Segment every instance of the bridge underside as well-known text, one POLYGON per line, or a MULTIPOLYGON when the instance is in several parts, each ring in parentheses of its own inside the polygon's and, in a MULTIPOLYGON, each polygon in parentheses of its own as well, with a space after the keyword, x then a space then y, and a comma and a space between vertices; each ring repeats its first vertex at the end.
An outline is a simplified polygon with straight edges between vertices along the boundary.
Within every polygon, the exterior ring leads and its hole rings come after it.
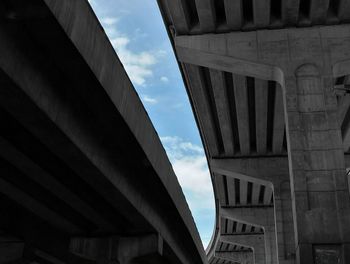
POLYGON ((102 28, 86 0, 67 1, 37 0, 20 1, 10 0, 0 2, 0 209, 0 263, 55 263, 206 263, 204 251, 190 212, 166 154, 142 104, 102 28))
POLYGON ((322 263, 320 259, 327 259, 326 263, 349 263, 349 231, 347 227, 350 205, 349 188, 346 170, 349 166, 348 152, 350 147, 349 112, 350 98, 346 89, 350 72, 349 54, 350 26, 350 1, 344 0, 335 1, 241 0, 158 0, 159 6, 175 51, 206 151, 211 173, 217 204, 216 229, 206 253, 211 264, 234 263, 308 263, 322 263))

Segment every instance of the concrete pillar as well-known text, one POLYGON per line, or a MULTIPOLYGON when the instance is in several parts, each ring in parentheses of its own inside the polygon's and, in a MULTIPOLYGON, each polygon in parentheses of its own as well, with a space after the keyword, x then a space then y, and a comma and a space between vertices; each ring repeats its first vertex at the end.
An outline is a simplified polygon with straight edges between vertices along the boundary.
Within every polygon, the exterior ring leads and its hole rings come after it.
POLYGON ((293 221, 292 206, 290 188, 290 184, 289 180, 280 182, 274 189, 274 207, 275 219, 277 247, 278 251, 277 249, 279 264, 294 264, 295 258, 295 253, 294 230, 293 221))
POLYGON ((350 259, 343 259, 345 241, 349 241, 350 236, 349 221, 350 217, 349 212, 350 203, 348 186, 344 163, 341 132, 337 116, 337 103, 335 95, 332 91, 333 81, 332 76, 323 73, 324 69, 314 64, 303 64, 296 69, 295 74, 285 75, 288 151, 294 223, 294 228, 296 244, 297 263, 303 264, 318 263, 326 258, 328 264, 350 263, 350 259))

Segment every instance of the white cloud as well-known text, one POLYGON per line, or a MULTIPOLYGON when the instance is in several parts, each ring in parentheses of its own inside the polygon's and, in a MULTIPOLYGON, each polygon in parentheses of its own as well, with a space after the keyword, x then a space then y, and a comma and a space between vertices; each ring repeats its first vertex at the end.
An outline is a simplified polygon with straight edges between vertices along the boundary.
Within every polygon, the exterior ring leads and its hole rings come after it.
POLYGON ((117 23, 119 20, 118 18, 114 17, 105 17, 101 19, 102 24, 109 26, 110 26, 117 23))
POLYGON ((142 98, 145 103, 154 104, 158 103, 158 100, 154 98, 150 97, 146 95, 142 97, 142 98))
POLYGON ((202 147, 190 142, 185 141, 179 137, 171 137, 161 137, 161 140, 170 159, 181 186, 184 192, 190 207, 193 212, 204 209, 214 209, 214 202, 212 185, 210 175, 207 164, 207 161, 202 147))
MULTIPOLYGON (((152 67, 157 63, 159 57, 164 56, 164 51, 160 50, 150 51, 144 51, 136 52, 131 49, 129 45, 132 40, 129 36, 120 32, 117 27, 119 20, 117 17, 102 17, 101 21, 106 33, 110 39, 112 44, 118 55, 122 63, 132 82, 137 85, 146 86, 146 79, 153 77, 153 71, 152 67)), ((142 34, 142 32, 138 29, 137 34, 142 34)))
POLYGON ((160 79, 161 81, 165 83, 169 82, 169 80, 166 76, 162 76, 160 79))
POLYGON ((176 174, 192 213, 197 226, 201 231, 200 235, 202 240, 203 246, 206 248, 210 240, 214 225, 215 217, 215 202, 213 192, 211 179, 207 164, 206 158, 202 147, 187 141, 186 141, 179 137, 165 136, 167 137, 161 137, 161 140, 173 166, 173 168, 176 174))

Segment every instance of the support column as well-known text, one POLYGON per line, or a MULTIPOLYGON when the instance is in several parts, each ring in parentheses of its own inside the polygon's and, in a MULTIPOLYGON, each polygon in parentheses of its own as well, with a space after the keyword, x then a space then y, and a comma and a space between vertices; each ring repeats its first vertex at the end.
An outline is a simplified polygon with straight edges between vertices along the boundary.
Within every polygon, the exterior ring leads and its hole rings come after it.
POLYGON ((346 243, 350 239, 349 218, 349 210, 350 204, 347 180, 344 163, 341 132, 337 116, 337 102, 332 90, 333 81, 331 76, 323 74, 319 67, 313 64, 302 64, 295 72, 295 76, 287 76, 285 80, 286 91, 287 129, 289 163, 295 236, 296 240, 296 246, 297 263, 303 264, 318 263, 326 258, 328 264, 350 263, 350 259, 344 258, 346 243))
POLYGON ((291 196, 290 189, 290 181, 286 180, 279 183, 275 185, 274 192, 274 207, 275 219, 277 242, 279 264, 295 264, 295 252, 294 231, 291 196))

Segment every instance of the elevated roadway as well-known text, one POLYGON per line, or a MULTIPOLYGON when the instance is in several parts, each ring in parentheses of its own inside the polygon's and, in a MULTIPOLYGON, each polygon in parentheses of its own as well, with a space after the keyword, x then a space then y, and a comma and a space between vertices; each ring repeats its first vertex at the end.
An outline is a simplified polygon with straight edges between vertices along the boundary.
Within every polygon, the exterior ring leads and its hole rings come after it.
POLYGON ((321 263, 346 263, 350 262, 349 249, 349 230, 347 225, 350 214, 349 184, 345 167, 349 167, 347 155, 350 146, 349 115, 350 97, 346 88, 349 74, 350 1, 296 0, 157 0, 178 61, 206 151, 216 199, 216 225, 211 242, 207 249, 209 264, 241 263, 321 263))
POLYGON ((0 263, 37 263, 41 264, 96 263, 170 263, 196 264, 208 263, 193 219, 175 175, 157 134, 140 100, 115 52, 87 0, 5 0, 0 2, 0 212, 0 263))

